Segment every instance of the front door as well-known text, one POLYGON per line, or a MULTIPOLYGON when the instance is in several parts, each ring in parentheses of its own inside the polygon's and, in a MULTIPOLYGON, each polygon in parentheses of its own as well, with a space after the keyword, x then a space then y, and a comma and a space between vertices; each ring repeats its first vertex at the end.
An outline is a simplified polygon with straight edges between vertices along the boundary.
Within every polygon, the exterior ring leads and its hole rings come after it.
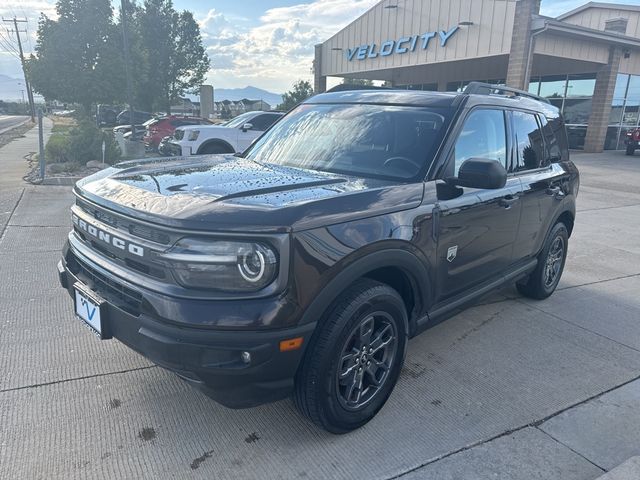
MULTIPOLYGON (((520 219, 522 186, 519 177, 511 176, 503 188, 491 190, 464 188, 461 195, 456 198, 439 200, 435 210, 439 216, 437 240, 438 284, 438 301, 444 301, 487 280, 498 276, 513 263, 513 247, 517 237, 520 219)), ((482 158, 495 160, 507 167, 510 145, 505 112, 498 109, 480 108, 471 111, 467 116, 457 139, 446 170, 451 175, 456 176, 460 166, 468 158, 482 158)))

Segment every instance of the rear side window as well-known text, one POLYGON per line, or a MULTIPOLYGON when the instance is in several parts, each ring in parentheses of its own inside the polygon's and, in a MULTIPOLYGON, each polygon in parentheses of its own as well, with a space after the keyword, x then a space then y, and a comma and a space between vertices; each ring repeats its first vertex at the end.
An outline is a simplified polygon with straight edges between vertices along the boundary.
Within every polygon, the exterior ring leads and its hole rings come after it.
POLYGON ((273 114, 263 114, 257 116, 249 121, 253 126, 252 130, 263 131, 267 130, 280 116, 273 114))
POLYGON ((548 150, 549 160, 551 163, 569 160, 568 159, 568 144, 567 135, 564 123, 560 117, 545 119, 543 121, 543 131, 548 150))
POLYGON ((514 163, 511 167, 510 171, 515 172, 539 168, 543 167, 547 164, 545 150, 545 145, 542 132, 539 125, 536 115, 527 112, 517 111, 512 111, 513 124, 516 146, 516 155, 514 159, 514 163))
POLYGON ((456 142, 454 151, 455 165, 454 176, 458 175, 459 169, 463 162, 471 158, 479 158, 495 160, 506 167, 507 150, 505 116, 503 110, 489 109, 478 109, 471 112, 467 118, 456 142))

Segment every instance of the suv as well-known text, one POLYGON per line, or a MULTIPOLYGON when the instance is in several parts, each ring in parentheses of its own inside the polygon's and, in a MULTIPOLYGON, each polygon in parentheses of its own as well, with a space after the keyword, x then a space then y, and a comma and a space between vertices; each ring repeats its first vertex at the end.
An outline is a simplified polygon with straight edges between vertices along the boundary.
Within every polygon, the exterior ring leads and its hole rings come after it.
POLYGON ((243 151, 284 114, 280 112, 269 112, 255 111, 242 114, 221 125, 183 127, 176 129, 173 139, 169 141, 169 145, 163 149, 173 155, 181 155, 186 156, 191 155, 233 153, 243 151))
POLYGON ((192 158, 140 160, 122 163, 79 181, 74 188, 73 227, 58 267, 61 284, 75 301, 75 312, 102 340, 113 337, 197 387, 222 404, 234 408, 249 407, 293 395, 299 410, 316 424, 335 434, 361 427, 381 409, 400 375, 408 339, 448 317, 493 289, 515 282, 522 295, 541 300, 552 294, 562 274, 575 215, 580 174, 569 158, 564 122, 557 108, 524 92, 475 83, 459 94, 409 91, 352 91, 317 95, 295 108, 240 156, 215 155, 192 158))
POLYGON ((211 122, 203 118, 171 115, 170 116, 162 117, 155 119, 149 123, 147 123, 146 130, 143 140, 147 151, 153 151, 157 150, 159 145, 164 137, 172 135, 178 127, 197 125, 211 125, 211 122))
POLYGON ((630 156, 634 155, 636 149, 640 149, 640 128, 637 128, 630 130, 626 133, 624 142, 626 146, 626 155, 630 156))

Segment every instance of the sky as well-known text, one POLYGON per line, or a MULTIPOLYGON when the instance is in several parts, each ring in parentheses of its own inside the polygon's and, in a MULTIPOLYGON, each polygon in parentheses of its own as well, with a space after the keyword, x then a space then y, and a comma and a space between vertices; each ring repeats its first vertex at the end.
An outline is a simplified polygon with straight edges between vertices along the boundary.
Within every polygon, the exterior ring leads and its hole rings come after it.
MULTIPOLYGON (((286 92, 297 79, 313 80, 311 71, 314 45, 325 40, 370 8, 380 0, 174 0, 174 6, 180 10, 186 9, 192 11, 200 25, 204 43, 211 61, 211 69, 206 80, 216 88, 240 88, 250 85, 278 93, 286 92)), ((0 0, 0 16, 7 18, 15 16, 27 18, 24 48, 27 54, 33 50, 38 18, 41 12, 55 18, 55 0, 0 0)), ((11 40, 15 49, 15 38, 7 30, 10 25, 0 25, 0 74, 18 78, 22 75, 19 61, 6 45, 11 40)), ((541 15, 556 16, 584 4, 588 0, 542 0, 541 15)), ((640 0, 599 0, 609 3, 639 4, 640 0)))

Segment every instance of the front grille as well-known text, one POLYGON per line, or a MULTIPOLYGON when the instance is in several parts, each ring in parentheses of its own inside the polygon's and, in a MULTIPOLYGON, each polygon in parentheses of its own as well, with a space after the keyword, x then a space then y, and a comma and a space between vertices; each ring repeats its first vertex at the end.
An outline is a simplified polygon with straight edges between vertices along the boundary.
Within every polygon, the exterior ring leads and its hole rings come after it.
POLYGON ((100 208, 95 207, 77 198, 76 204, 84 211, 100 222, 115 228, 129 232, 131 235, 163 245, 170 245, 171 239, 169 235, 161 231, 133 221, 112 214, 100 208))
POLYGON ((184 136, 184 130, 183 130, 178 129, 174 131, 174 138, 177 140, 182 140, 184 136))
POLYGON ((140 293, 119 283, 107 277, 83 262, 79 261, 74 255, 69 254, 67 260, 67 266, 71 272, 88 285, 93 290, 106 300, 111 302, 134 316, 139 316, 142 311, 143 296, 140 293))

